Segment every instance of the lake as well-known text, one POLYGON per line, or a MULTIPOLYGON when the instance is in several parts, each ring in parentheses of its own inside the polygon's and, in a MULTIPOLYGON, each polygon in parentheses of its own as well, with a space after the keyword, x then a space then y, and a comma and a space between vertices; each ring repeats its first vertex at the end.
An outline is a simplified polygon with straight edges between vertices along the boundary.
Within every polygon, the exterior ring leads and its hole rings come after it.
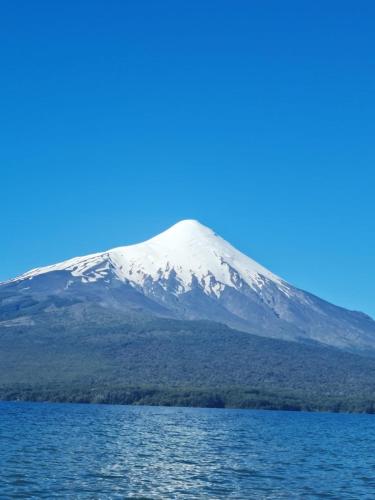
POLYGON ((208 498, 256 499, 327 498, 348 499, 375 498, 375 416, 359 415, 240 410, 31 403, 5 403, 0 403, 0 498, 80 498, 84 499, 129 498, 208 498))

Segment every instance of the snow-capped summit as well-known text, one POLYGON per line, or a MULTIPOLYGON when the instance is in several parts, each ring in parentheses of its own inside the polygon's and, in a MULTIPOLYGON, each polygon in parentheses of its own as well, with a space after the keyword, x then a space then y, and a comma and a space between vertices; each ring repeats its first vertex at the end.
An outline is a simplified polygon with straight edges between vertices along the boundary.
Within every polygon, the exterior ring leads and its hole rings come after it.
POLYGON ((23 304, 39 304, 37 309, 51 312, 65 304, 88 303, 119 311, 142 311, 148 314, 183 319, 205 319, 217 321, 242 330, 261 335, 300 341, 314 341, 346 348, 375 348, 375 322, 366 315, 346 310, 328 303, 289 284, 256 262, 239 251, 209 228, 194 220, 183 220, 156 236, 143 242, 81 257, 70 259, 60 263, 32 270, 6 283, 0 284, 0 313, 2 308, 1 295, 3 291, 5 304, 23 304))
POLYGON ((145 279, 160 280, 168 280, 172 275, 178 283, 177 293, 184 293, 191 289, 195 279, 207 294, 215 293, 218 297, 225 286, 237 288, 242 280, 253 288, 262 287, 266 278, 274 281, 282 289, 286 289, 282 280, 240 252, 207 227, 194 220, 183 220, 160 234, 142 243, 130 246, 117 248, 109 252, 112 261, 117 268, 121 268, 120 278, 128 280, 142 286, 145 279))
POLYGON ((195 220, 182 220, 158 235, 141 243, 115 248, 104 252, 71 259, 55 265, 35 269, 22 275, 17 279, 29 279, 44 273, 61 270, 71 271, 72 275, 81 278, 83 282, 93 282, 107 277, 110 269, 119 280, 143 287, 146 281, 166 281, 172 277, 176 282, 175 295, 191 290, 194 282, 198 282, 205 293, 219 296, 226 285, 238 289, 244 282, 254 290, 261 289, 267 280, 274 282, 282 292, 288 293, 288 285, 278 277, 250 258, 240 252, 209 228, 195 220))

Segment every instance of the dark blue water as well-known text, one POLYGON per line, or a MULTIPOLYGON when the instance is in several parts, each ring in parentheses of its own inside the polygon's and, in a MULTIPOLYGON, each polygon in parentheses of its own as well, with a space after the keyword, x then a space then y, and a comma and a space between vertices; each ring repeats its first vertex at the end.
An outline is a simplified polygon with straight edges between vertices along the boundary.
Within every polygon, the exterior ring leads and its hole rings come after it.
POLYGON ((76 498, 91 499, 122 498, 208 498, 257 499, 300 498, 375 499, 375 417, 368 415, 347 415, 231 410, 53 404, 0 403, 0 498, 76 498))

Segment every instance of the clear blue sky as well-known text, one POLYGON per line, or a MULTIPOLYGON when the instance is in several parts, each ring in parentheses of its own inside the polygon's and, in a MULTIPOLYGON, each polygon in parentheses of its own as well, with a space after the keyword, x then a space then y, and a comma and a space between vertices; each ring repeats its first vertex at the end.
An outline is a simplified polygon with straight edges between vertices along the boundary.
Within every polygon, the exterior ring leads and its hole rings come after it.
POLYGON ((375 1, 355 1, 188 1, 37 1, 3 1, 0 19, 0 169, 0 279, 7 279, 31 268, 80 255, 146 239, 183 218, 195 218, 213 228, 233 244, 292 283, 340 305, 375 314, 375 92, 374 33, 375 1))

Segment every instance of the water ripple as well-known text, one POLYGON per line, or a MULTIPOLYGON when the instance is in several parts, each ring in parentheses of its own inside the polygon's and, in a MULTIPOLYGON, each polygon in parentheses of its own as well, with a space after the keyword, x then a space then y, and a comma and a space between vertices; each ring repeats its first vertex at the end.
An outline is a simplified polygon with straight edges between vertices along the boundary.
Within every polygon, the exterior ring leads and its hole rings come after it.
POLYGON ((264 500, 275 499, 341 499, 375 498, 375 418, 368 415, 345 415, 258 411, 54 404, 0 403, 0 498, 44 498, 105 499, 114 498, 181 499, 252 498, 264 500))

